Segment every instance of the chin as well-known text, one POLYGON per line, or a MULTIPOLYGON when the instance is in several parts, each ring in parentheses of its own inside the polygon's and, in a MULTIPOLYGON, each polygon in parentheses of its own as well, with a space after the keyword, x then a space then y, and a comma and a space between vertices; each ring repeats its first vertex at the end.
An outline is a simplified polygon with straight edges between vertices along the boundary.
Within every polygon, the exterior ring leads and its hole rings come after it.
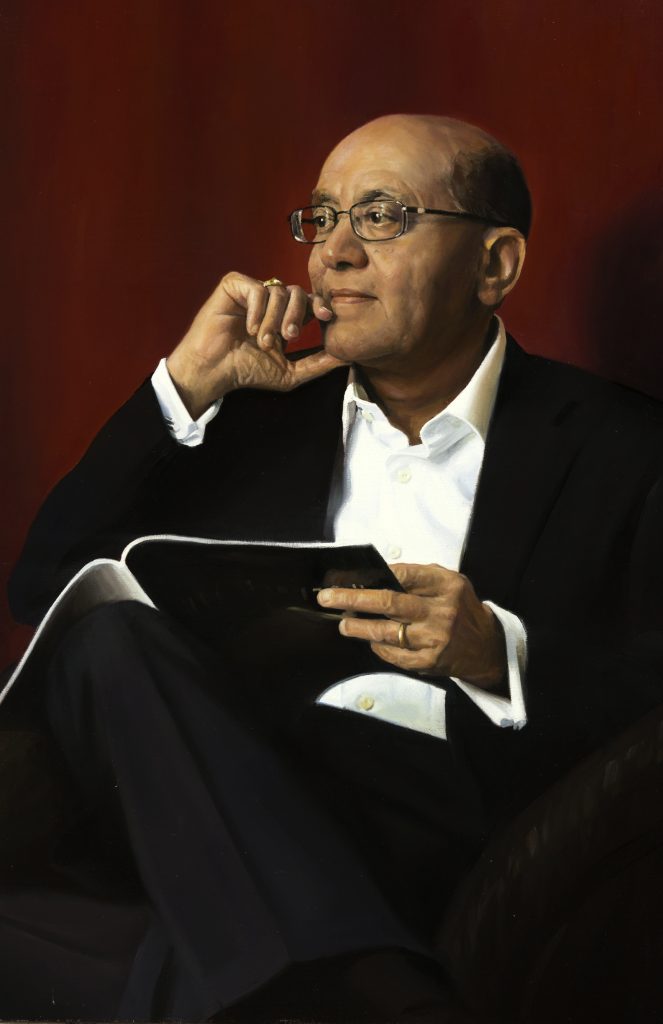
POLYGON ((326 352, 343 361, 367 365, 388 354, 384 345, 377 343, 375 339, 362 336, 361 332, 337 323, 332 323, 325 328, 323 334, 323 343, 326 352))

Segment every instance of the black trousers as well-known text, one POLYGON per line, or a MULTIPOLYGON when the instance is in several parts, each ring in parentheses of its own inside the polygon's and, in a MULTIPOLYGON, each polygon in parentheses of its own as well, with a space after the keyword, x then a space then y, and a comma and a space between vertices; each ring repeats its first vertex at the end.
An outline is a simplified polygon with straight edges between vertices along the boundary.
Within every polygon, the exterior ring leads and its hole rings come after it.
POLYGON ((238 676, 224 672, 218 655, 161 614, 131 601, 96 609, 71 629, 52 663, 46 704, 51 726, 96 826, 99 854, 119 888, 105 909, 106 928, 99 928, 100 903, 88 900, 87 914, 102 934, 96 961, 105 984, 80 986, 76 956, 68 978, 64 961, 59 974, 44 942, 44 919, 52 917, 45 936, 51 946, 89 955, 95 944, 89 922, 58 924, 58 899, 51 893, 37 925, 7 895, 0 903, 0 942, 16 953, 0 959, 5 1005, 0 1004, 1 1015, 205 1019, 242 1000, 291 966, 358 951, 393 947, 427 954, 432 932, 453 887, 479 851, 481 814, 446 742, 361 716, 318 706, 301 693, 293 701, 286 677, 238 676), (24 989, 12 995, 29 953, 39 949, 43 968, 30 973, 34 1007, 47 998, 43 1012, 26 1006, 24 989), (10 940, 20 933, 20 950, 10 940))

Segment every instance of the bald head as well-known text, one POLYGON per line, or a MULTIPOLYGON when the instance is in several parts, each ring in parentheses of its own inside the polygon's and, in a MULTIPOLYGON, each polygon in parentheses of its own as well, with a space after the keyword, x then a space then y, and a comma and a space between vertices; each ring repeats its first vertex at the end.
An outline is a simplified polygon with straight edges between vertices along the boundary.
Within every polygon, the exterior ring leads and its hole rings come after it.
MULTIPOLYGON (((493 188, 493 165, 515 169, 526 198, 528 193, 515 159, 484 131, 451 119, 426 116, 394 115, 373 120, 344 138, 326 159, 311 198, 314 207, 326 207, 331 228, 312 240, 308 266, 312 290, 322 296, 335 318, 323 327, 325 349, 332 355, 380 374, 423 381, 454 359, 463 363, 463 372, 480 361, 492 315, 515 285, 524 261, 529 220, 511 199, 500 172, 493 188)), ((308 224, 315 224, 315 209, 308 224)))
POLYGON ((516 157, 496 139, 478 127, 453 118, 431 115, 396 114, 380 117, 358 128, 340 142, 330 155, 327 163, 355 148, 370 149, 378 158, 388 145, 419 158, 450 196, 459 212, 471 213, 490 222, 497 222, 517 228, 524 237, 528 236, 531 223, 531 199, 524 175, 516 157))

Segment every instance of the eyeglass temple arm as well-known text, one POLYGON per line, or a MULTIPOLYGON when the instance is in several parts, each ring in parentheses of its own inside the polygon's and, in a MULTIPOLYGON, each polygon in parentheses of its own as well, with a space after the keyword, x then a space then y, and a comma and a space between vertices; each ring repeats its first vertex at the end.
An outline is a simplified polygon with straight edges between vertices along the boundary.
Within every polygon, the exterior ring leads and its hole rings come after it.
POLYGON ((493 220, 480 215, 462 211, 453 211, 429 208, 409 206, 405 206, 405 210, 410 213, 439 215, 471 220, 498 226, 507 226, 504 222, 493 220))

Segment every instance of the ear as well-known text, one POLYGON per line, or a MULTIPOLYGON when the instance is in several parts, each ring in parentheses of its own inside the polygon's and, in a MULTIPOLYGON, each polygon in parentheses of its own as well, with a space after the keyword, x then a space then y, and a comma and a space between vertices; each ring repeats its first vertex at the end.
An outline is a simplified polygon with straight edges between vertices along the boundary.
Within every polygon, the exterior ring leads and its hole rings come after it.
POLYGON ((503 227, 489 229, 483 236, 482 262, 477 295, 483 305, 496 309, 515 285, 520 275, 526 254, 526 240, 516 228, 503 227))

